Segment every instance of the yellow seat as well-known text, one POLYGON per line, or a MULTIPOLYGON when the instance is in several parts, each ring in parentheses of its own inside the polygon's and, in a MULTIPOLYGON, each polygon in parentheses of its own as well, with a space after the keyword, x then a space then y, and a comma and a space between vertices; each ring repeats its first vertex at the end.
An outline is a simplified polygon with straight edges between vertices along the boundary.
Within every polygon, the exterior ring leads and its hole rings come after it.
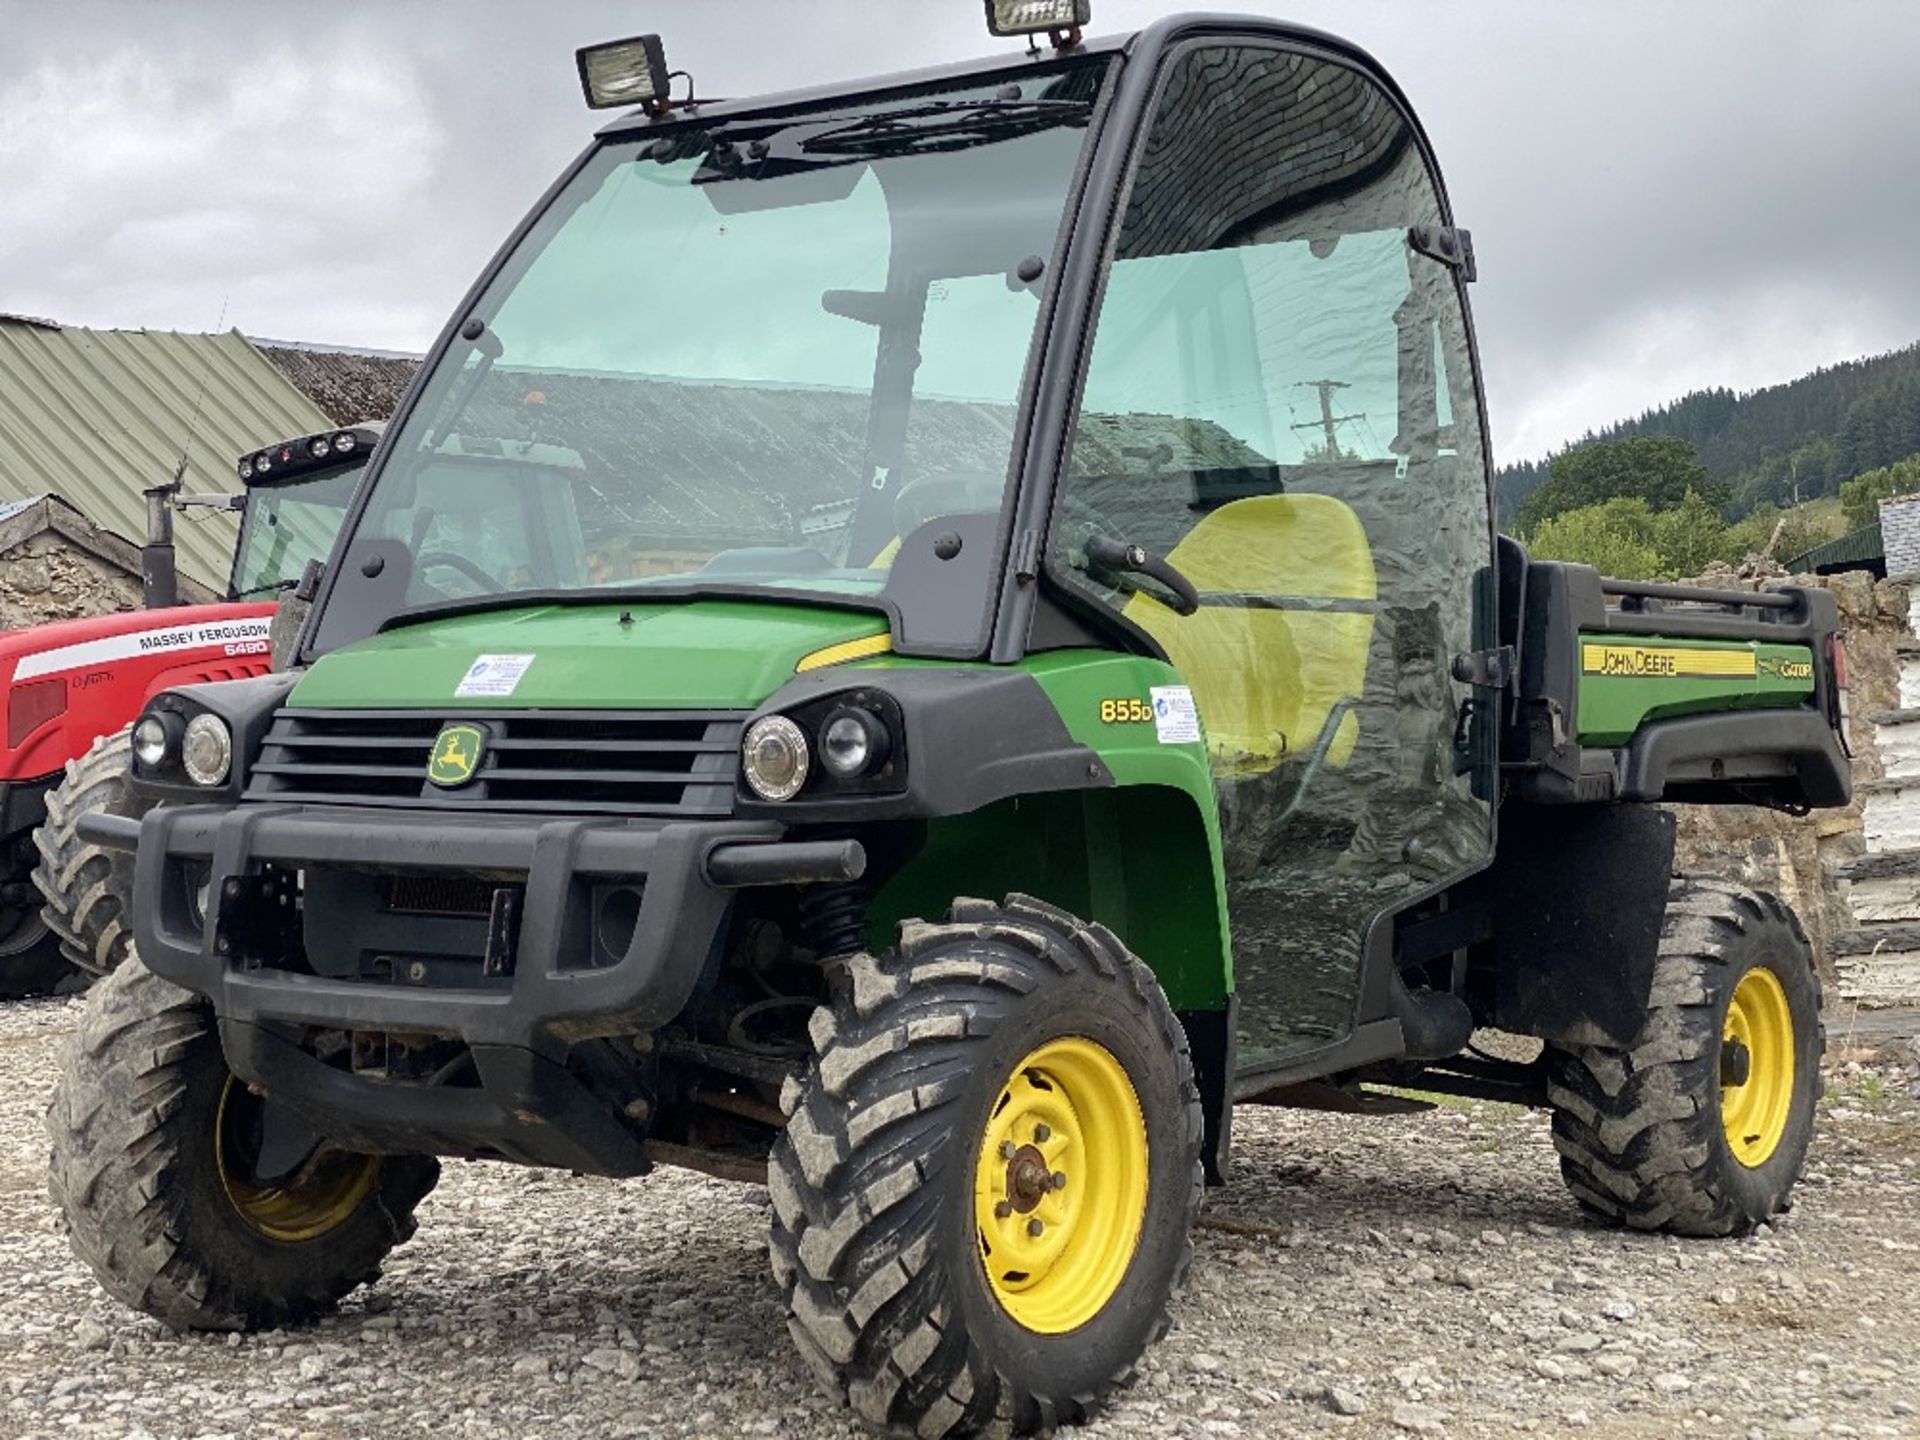
POLYGON ((1359 730, 1351 705, 1362 695, 1377 595, 1375 567, 1364 527, 1352 509, 1337 499, 1315 493, 1241 498, 1207 513, 1166 558, 1202 592, 1202 609, 1184 618, 1143 593, 1130 598, 1123 612, 1157 639, 1193 690, 1215 768, 1228 773, 1260 773, 1311 749, 1344 701, 1324 762, 1343 766, 1351 755, 1359 730))

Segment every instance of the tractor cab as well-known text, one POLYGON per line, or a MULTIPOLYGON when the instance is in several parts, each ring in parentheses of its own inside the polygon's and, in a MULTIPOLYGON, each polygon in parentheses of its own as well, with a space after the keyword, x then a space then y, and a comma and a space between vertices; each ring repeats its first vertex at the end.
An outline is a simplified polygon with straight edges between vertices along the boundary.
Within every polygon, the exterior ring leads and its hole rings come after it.
POLYGON ((287 440, 238 459, 237 472, 244 489, 240 498, 240 528, 228 589, 229 600, 260 599, 295 588, 309 565, 326 561, 366 466, 385 427, 384 421, 368 421, 351 427, 287 440))
MULTIPOLYGON (((467 304, 383 452, 308 636, 315 686, 360 684, 359 642, 426 645, 435 617, 624 605, 640 637, 697 653, 794 644, 785 668, 846 643, 909 659, 1008 665, 1078 651, 1149 662, 1085 703, 1096 748, 1144 723, 1151 746, 1196 746, 1190 819, 1220 856, 1196 855, 1192 894, 1224 875, 1226 904, 1209 917, 1215 978, 1187 996, 1200 1009, 1239 993, 1240 1063, 1279 1065, 1349 1038, 1369 928, 1393 909, 1485 862, 1491 846, 1491 755, 1472 748, 1453 657, 1475 651, 1475 585, 1494 560, 1489 468, 1465 296, 1472 251, 1452 221, 1426 140, 1392 83, 1350 46, 1287 28, 1194 21, 1114 42, 1075 40, 1014 61, 899 78, 862 93, 741 103, 653 102, 611 123, 467 304), (700 600, 755 603, 766 623, 700 633, 700 600)), ((543 621, 517 628, 507 653, 548 650, 520 698, 564 704, 559 637, 539 646, 543 621)), ((592 53, 654 85, 645 45, 592 53)), ((638 704, 654 671, 609 671, 638 704)), ((818 765, 793 802, 833 801, 818 765)))
POLYGON ((175 513, 202 509, 237 513, 240 525, 225 599, 232 603, 257 602, 296 589, 309 567, 322 564, 332 548, 362 475, 385 428, 385 421, 369 421, 353 426, 285 439, 240 457, 235 464, 242 489, 237 493, 180 494, 180 477, 146 490, 148 533, 142 552, 143 589, 146 609, 163 609, 180 605, 173 533, 175 513))

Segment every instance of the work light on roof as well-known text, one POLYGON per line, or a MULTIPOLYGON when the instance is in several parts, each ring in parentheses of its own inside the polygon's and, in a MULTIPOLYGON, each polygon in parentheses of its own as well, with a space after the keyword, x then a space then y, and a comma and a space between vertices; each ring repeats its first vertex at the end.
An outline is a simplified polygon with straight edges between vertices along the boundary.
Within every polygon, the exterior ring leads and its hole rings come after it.
POLYGON ((989 31, 996 36, 1016 36, 1078 30, 1090 22, 1091 0, 985 0, 989 31))
POLYGON ((660 35, 650 34, 583 48, 576 53, 580 76, 588 108, 599 109, 639 105, 652 111, 664 108, 668 96, 669 78, 660 35))

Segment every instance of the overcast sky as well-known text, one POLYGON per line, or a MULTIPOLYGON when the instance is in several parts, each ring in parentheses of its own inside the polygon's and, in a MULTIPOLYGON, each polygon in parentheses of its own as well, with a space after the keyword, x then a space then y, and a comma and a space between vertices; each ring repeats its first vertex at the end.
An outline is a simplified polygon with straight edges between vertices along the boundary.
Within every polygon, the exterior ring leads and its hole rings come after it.
MULTIPOLYGON (((0 0, 0 310, 95 326, 212 330, 222 321, 256 336, 423 350, 486 258, 591 131, 571 57, 576 45, 654 28, 707 94, 741 95, 994 52, 977 0, 409 0, 330 0, 324 5, 227 0, 0 0)), ((1499 457, 1519 460, 1697 386, 1751 388, 1920 338, 1920 6, 1901 0, 1796 5, 1619 0, 1238 0, 1239 8, 1287 15, 1360 40, 1401 80, 1436 143, 1460 221, 1473 229, 1482 274, 1474 297, 1499 457)), ((1184 7, 1155 0, 1094 0, 1096 31, 1119 31, 1184 7)))

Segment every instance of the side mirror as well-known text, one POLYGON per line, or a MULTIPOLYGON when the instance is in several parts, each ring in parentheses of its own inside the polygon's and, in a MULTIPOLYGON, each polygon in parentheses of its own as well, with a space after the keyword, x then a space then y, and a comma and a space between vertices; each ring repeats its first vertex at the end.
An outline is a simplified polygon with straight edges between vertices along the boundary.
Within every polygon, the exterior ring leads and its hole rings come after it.
POLYGON ((305 564, 301 574, 292 590, 292 598, 310 604, 316 597, 324 572, 324 563, 316 559, 309 559, 305 564))

